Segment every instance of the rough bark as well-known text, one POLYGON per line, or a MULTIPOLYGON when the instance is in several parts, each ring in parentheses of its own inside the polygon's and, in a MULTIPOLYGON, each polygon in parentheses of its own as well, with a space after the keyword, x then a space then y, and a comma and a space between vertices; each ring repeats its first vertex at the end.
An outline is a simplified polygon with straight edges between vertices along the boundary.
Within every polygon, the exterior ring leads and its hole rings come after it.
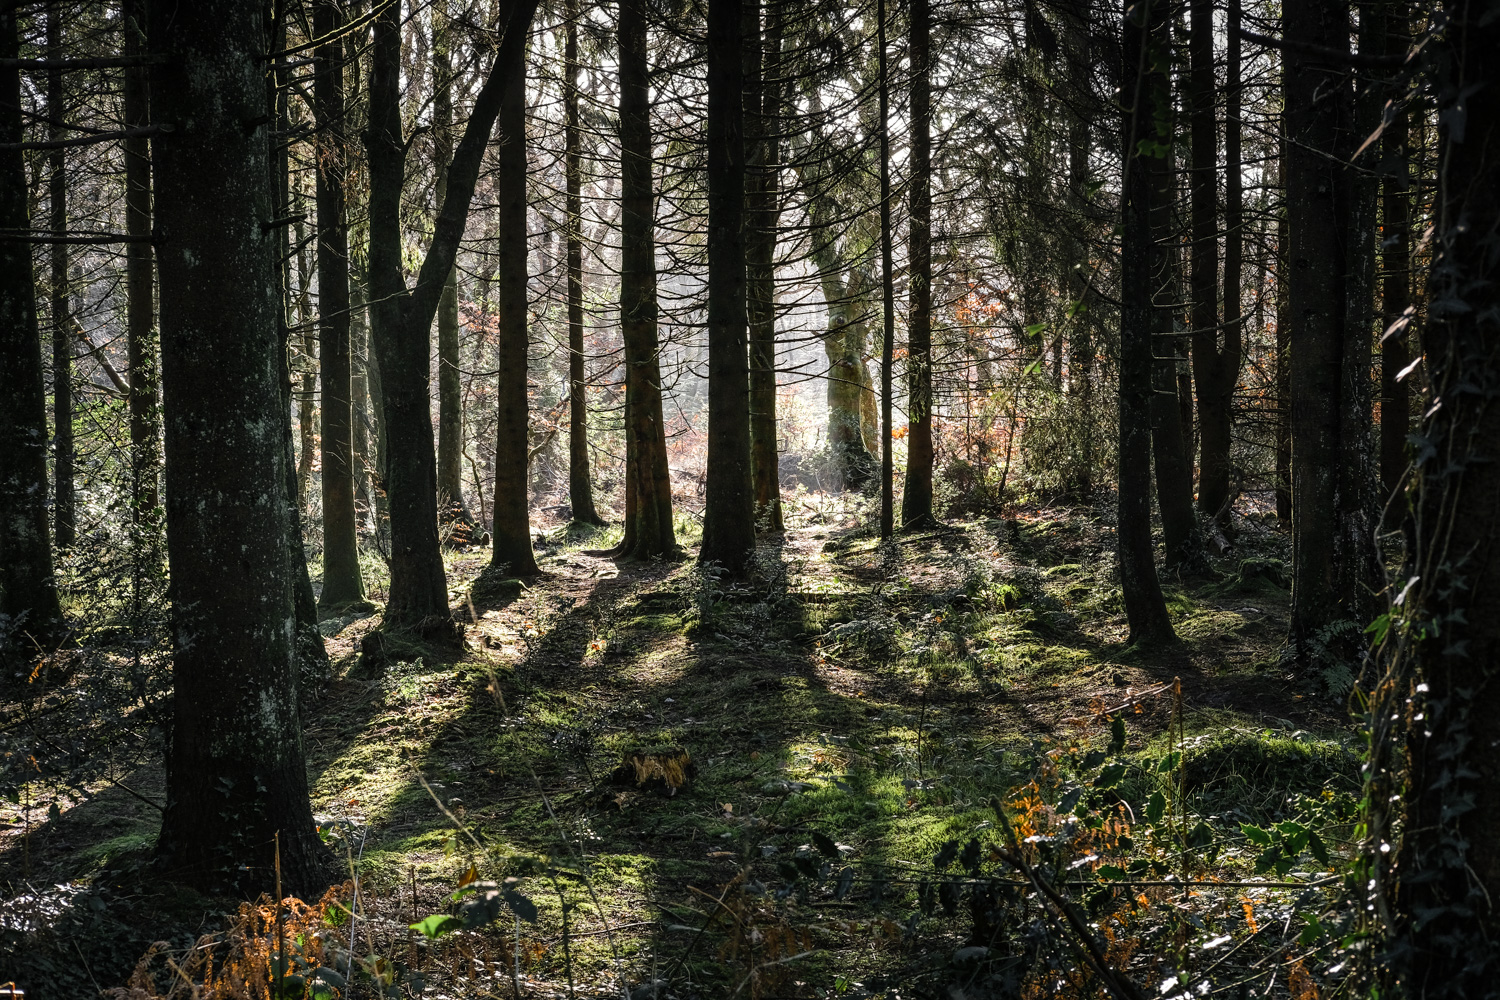
POLYGON ((877 38, 879 139, 880 235, 882 266, 882 318, 880 419, 881 443, 880 447, 881 465, 880 479, 881 509, 880 538, 892 539, 895 529, 893 442, 892 431, 894 340, 895 311, 894 304, 894 269, 892 240, 889 115, 889 83, 885 0, 879 0, 877 7, 877 38))
POLYGON ((564 51, 564 120, 566 207, 566 238, 569 407, 569 493, 572 518, 575 522, 600 526, 605 523, 597 511, 592 493, 588 433, 587 379, 584 334, 582 243, 582 180, 579 114, 578 0, 567 0, 564 51))
POLYGON ((1095 436, 1094 400, 1096 323, 1093 315, 1094 297, 1092 290, 1093 268, 1082 222, 1098 220, 1098 214, 1091 204, 1089 159, 1092 148, 1090 109, 1093 103, 1090 78, 1093 71, 1088 0, 1075 0, 1068 11, 1068 86, 1072 105, 1068 139, 1068 200, 1078 224, 1068 238, 1067 273, 1065 283, 1070 299, 1068 337, 1069 361, 1068 390, 1078 428, 1078 454, 1071 489, 1086 503, 1094 494, 1095 436))
POLYGON ((1203 561, 1202 543, 1193 506, 1193 474, 1189 436, 1191 432, 1191 399, 1178 386, 1186 367, 1180 344, 1178 305, 1181 300, 1179 233, 1172 211, 1176 198, 1172 108, 1159 102, 1171 102, 1171 87, 1165 70, 1169 41, 1165 2, 1152 4, 1151 27, 1146 43, 1152 47, 1148 66, 1140 132, 1151 149, 1136 159, 1135 166, 1145 171, 1151 190, 1149 216, 1153 239, 1149 283, 1153 303, 1154 379, 1155 390, 1152 396, 1152 449, 1156 479, 1157 504, 1162 518, 1166 566, 1195 571, 1203 561), (1183 420, 1184 403, 1190 414, 1183 420))
POLYGON ((507 23, 493 66, 477 97, 449 170, 448 190, 434 225, 434 234, 414 288, 407 289, 402 272, 400 205, 406 147, 400 118, 400 9, 396 2, 382 8, 375 20, 370 87, 370 125, 365 137, 370 171, 370 283, 373 303, 372 334, 380 376, 380 390, 391 540, 391 590, 385 613, 387 622, 449 632, 450 615, 437 527, 436 467, 429 399, 429 357, 431 328, 446 275, 452 268, 487 141, 507 88, 511 68, 521 62, 536 0, 515 0, 502 15, 507 23))
MULTIPOLYGON (((273 262, 280 261, 273 271, 280 297, 276 317, 281 353, 281 420, 287 482, 285 513, 290 530, 285 535, 293 587, 294 645, 299 671, 299 686, 305 694, 317 690, 331 674, 331 664, 318 627, 317 604, 305 555, 302 520, 304 485, 294 443, 292 422, 293 384, 290 363, 291 328, 288 320, 291 288, 291 255, 287 246, 287 226, 279 225, 266 228, 267 237, 273 248, 273 262)), ((290 165, 288 147, 279 142, 272 142, 266 160, 273 204, 270 221, 291 215, 290 165)), ((271 126, 276 135, 286 134, 289 94, 284 71, 279 69, 265 76, 266 106, 272 111, 271 126)), ((267 5, 271 30, 269 39, 274 50, 285 46, 285 0, 273 0, 267 5)), ((302 429, 310 430, 312 386, 304 381, 300 402, 302 429)), ((312 451, 304 440, 304 457, 312 451)))
POLYGON ((1152 299, 1154 242, 1151 215, 1152 184, 1145 158, 1140 153, 1141 140, 1147 136, 1152 113, 1148 102, 1147 31, 1150 22, 1161 18, 1160 8, 1151 11, 1152 4, 1126 2, 1127 15, 1123 28, 1123 66, 1126 99, 1122 133, 1122 151, 1125 167, 1122 188, 1122 245, 1118 477, 1118 546, 1122 591, 1132 644, 1153 645, 1175 640, 1156 570, 1151 534, 1150 463, 1153 380, 1153 329, 1155 310, 1152 299))
POLYGON ((1295 655, 1306 663, 1329 645, 1327 629, 1342 621, 1361 628, 1366 620, 1368 552, 1373 546, 1365 502, 1369 427, 1357 427, 1356 413, 1368 402, 1370 330, 1366 267, 1368 236, 1358 229, 1373 222, 1358 203, 1365 200, 1345 164, 1352 152, 1354 98, 1346 65, 1317 53, 1348 50, 1349 7, 1335 0, 1310 1, 1285 8, 1284 34, 1307 41, 1309 48, 1288 49, 1283 55, 1286 133, 1285 168, 1289 245, 1287 287, 1290 348, 1293 538, 1294 551, 1291 638, 1295 655))
MULTIPOLYGON (((59 242, 50 246, 50 315, 53 362, 54 487, 53 505, 54 541, 59 550, 70 550, 76 542, 76 510, 74 480, 73 389, 72 382, 73 330, 69 301, 68 246, 59 242)), ((51 231, 60 233, 67 230, 67 185, 65 148, 50 151, 48 158, 48 184, 51 231)), ((47 71, 46 107, 52 120, 51 139, 66 139, 67 131, 62 125, 65 115, 63 70, 58 66, 47 71)), ((54 8, 47 13, 46 42, 52 60, 62 59, 62 27, 60 12, 54 8)))
POLYGON ((839 208, 825 195, 812 197, 809 208, 813 261, 817 267, 828 314, 828 328, 822 339, 828 366, 826 395, 828 410, 827 439, 843 489, 860 490, 872 479, 878 466, 874 451, 876 444, 873 383, 864 357, 869 341, 872 283, 863 266, 847 266, 835 242, 834 223, 839 208))
POLYGON ((621 177, 621 318, 626 370, 625 428, 627 439, 627 498, 624 536, 618 554, 634 558, 674 555, 677 550, 674 531, 659 368, 657 274, 655 258, 654 177, 650 123, 646 4, 640 0, 621 0, 619 29, 621 177))
MULTIPOLYGON (((1388 170, 1382 180, 1382 301, 1384 333, 1381 340, 1380 425, 1380 473, 1387 526, 1399 526, 1406 508, 1402 496, 1408 459, 1407 441, 1411 426, 1409 390, 1406 380, 1397 377, 1410 365, 1409 323, 1400 323, 1411 304, 1411 203, 1409 149, 1410 132, 1407 106, 1399 94, 1394 97, 1381 141, 1382 157, 1388 170)), ((1404 52, 1409 42, 1409 12, 1406 0, 1387 0, 1376 5, 1372 15, 1379 19, 1380 51, 1392 56, 1404 52)))
MULTIPOLYGON (((22 241, 0 241, 0 357, 7 359, 0 383, 0 611, 5 627, 0 636, 0 652, 23 658, 40 644, 44 649, 63 635, 63 620, 54 578, 47 507, 47 465, 48 429, 31 247, 22 241)), ((24 139, 19 69, 0 63, 0 228, 25 231, 30 228, 25 167, 19 145, 24 139)), ((0 9, 0 59, 16 60, 19 54, 19 35, 15 7, 0 9)))
POLYGON ((936 524, 933 508, 932 333, 931 182, 931 0, 912 0, 909 17, 909 36, 911 76, 909 100, 911 176, 909 182, 909 290, 907 384, 909 420, 907 440, 907 462, 902 502, 902 528, 919 530, 936 524))
MULTIPOLYGON (((1226 529, 1230 522, 1232 403, 1239 362, 1238 256, 1231 260, 1230 241, 1239 239, 1238 227, 1229 221, 1231 214, 1238 214, 1238 135, 1226 102, 1226 236, 1222 328, 1219 305, 1216 91, 1214 61, 1213 0, 1192 0, 1190 39, 1190 108, 1191 154, 1189 178, 1191 249, 1190 257, 1191 353, 1200 433, 1198 507, 1205 520, 1226 529)), ((1229 39, 1236 52, 1231 55, 1226 101, 1237 101, 1237 63, 1238 36, 1231 31, 1229 39)))
POLYGON ((187 5, 161 0, 149 6, 149 48, 167 59, 152 70, 158 118, 180 124, 175 132, 152 140, 160 261, 167 526, 175 647, 173 717, 167 757, 168 798, 157 850, 173 874, 196 884, 253 893, 273 887, 274 839, 279 834, 283 890, 307 896, 327 885, 331 868, 314 828, 308 796, 298 703, 291 527, 287 518, 289 474, 280 384, 283 367, 275 257, 279 241, 262 229, 275 207, 267 166, 271 145, 263 56, 268 36, 263 9, 259 4, 208 3, 187 5))
MULTIPOLYGON (((463 427, 458 300, 458 274, 455 266, 446 275, 437 311, 438 418, 437 485, 441 516, 446 524, 470 531, 475 521, 465 505, 463 493, 463 427)), ((449 22, 442 3, 433 7, 434 36, 432 54, 432 69, 434 81, 433 129, 436 176, 436 204, 441 205, 446 198, 453 145, 453 78, 449 22)))
MULTIPOLYGON (((1284 524, 1289 523, 1292 517, 1291 400, 1290 390, 1291 338, 1292 324, 1288 291, 1291 255, 1291 245, 1288 227, 1288 213, 1284 204, 1277 220, 1275 265, 1276 283, 1276 320, 1274 372, 1276 392, 1276 405, 1273 428, 1273 440, 1275 469, 1274 494, 1277 518, 1284 524)), ((1279 158, 1281 165, 1281 187, 1285 192, 1285 160, 1283 143, 1283 155, 1279 158)))
POLYGON ((343 48, 338 36, 344 20, 341 0, 315 0, 312 20, 314 36, 331 40, 317 50, 314 85, 319 130, 316 187, 319 304, 319 369, 322 401, 321 482, 324 545, 323 586, 318 599, 323 610, 344 607, 364 601, 357 537, 351 368, 350 265, 344 198, 347 146, 344 124, 343 48))
POLYGON ((527 370, 529 301, 528 296, 527 165, 526 131, 525 50, 520 48, 507 66, 496 68, 508 78, 496 129, 496 283, 498 350, 497 429, 491 561, 494 572, 510 576, 529 576, 539 572, 532 549, 529 516, 529 466, 527 370))
POLYGON ((718 563, 732 576, 745 576, 749 568, 755 545, 754 498, 751 478, 745 286, 744 194, 745 174, 742 97, 741 16, 738 0, 709 0, 707 19, 707 108, 709 416, 705 516, 700 561, 718 563))
MULTIPOLYGON (((154 251, 150 243, 140 238, 151 235, 151 171, 148 138, 137 136, 123 140, 126 232, 134 240, 125 247, 126 326, 130 392, 129 397, 131 452, 132 520, 139 553, 138 562, 154 572, 160 558, 158 546, 161 521, 159 505, 160 437, 159 382, 155 322, 154 251)), ((129 130, 149 125, 149 71, 141 67, 125 69, 123 87, 124 125, 129 130)), ((138 56, 144 53, 144 0, 127 0, 122 9, 125 56, 138 56)))
POLYGON ((1500 219, 1500 188, 1493 182, 1500 167, 1500 25, 1482 4, 1447 3, 1446 30, 1429 48, 1430 85, 1442 123, 1434 210, 1435 254, 1428 282, 1429 317, 1422 339, 1430 387, 1414 459, 1412 583, 1400 613, 1407 632, 1393 710, 1407 723, 1408 788, 1397 869, 1395 947, 1390 952, 1403 995, 1430 999, 1492 996, 1500 966, 1500 923, 1492 901, 1500 897, 1500 748, 1500 503, 1500 261, 1495 245, 1500 219))
POLYGON ((783 93, 782 28, 782 0, 770 0, 765 5, 765 28, 762 36, 758 16, 760 2, 745 2, 746 72, 747 135, 752 138, 748 151, 747 201, 749 236, 747 243, 747 307, 750 347, 750 387, 752 474, 757 521, 773 533, 784 530, 780 492, 777 429, 776 326, 775 258, 779 232, 779 184, 783 93))

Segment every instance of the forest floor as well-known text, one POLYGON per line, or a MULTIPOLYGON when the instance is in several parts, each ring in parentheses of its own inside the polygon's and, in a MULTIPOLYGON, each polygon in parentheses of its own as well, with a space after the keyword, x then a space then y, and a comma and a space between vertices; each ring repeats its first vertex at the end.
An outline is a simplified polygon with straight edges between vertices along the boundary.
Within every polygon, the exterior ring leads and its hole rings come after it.
MULTIPOLYGON (((1165 581, 1181 646, 1151 653, 1130 649, 1113 563, 1113 525, 1095 509, 1030 509, 905 536, 883 548, 847 502, 799 497, 784 536, 761 548, 759 583, 730 587, 690 562, 623 564, 586 553, 613 542, 610 533, 551 525, 537 540, 543 575, 510 598, 483 600, 469 589, 488 555, 476 549, 450 554, 455 615, 467 625, 462 656, 397 646, 383 665, 360 660, 360 641, 378 618, 325 621, 336 676, 304 715, 314 807, 352 882, 328 898, 352 909, 367 970, 432 995, 569 996, 773 997, 1002 996, 1001 981, 1032 995, 1084 995, 1077 956, 988 930, 979 894, 1018 884, 1005 861, 1023 833, 1077 852, 1053 871, 1129 871, 1128 914, 1105 933, 1113 962, 1153 995, 1233 937, 1236 959, 1205 981, 1265 958, 1271 983, 1309 977, 1303 923, 1335 905, 1315 892, 1332 866, 1304 855, 1308 837, 1268 863, 1254 832, 1310 822, 1304 804, 1359 794, 1354 729, 1327 687, 1341 676, 1294 678, 1278 657, 1287 625, 1286 535, 1265 512, 1244 510, 1235 547, 1212 578, 1165 581), (408 927, 433 914, 463 913, 454 892, 495 885, 497 921, 429 940, 408 927), (1187 894, 1176 877, 1224 886, 1187 894)), ((39 787, 0 816, 0 981, 20 977, 33 1000, 119 985, 149 941, 184 943, 219 928, 229 904, 157 885, 146 873, 163 785, 159 767, 148 763, 73 797, 39 787)))

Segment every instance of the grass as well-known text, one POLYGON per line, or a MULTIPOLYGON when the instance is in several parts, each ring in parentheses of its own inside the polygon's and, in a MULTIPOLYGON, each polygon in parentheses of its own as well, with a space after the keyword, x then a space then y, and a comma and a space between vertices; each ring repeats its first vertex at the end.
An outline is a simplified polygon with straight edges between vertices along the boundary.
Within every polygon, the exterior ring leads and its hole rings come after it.
MULTIPOLYGON (((1237 837, 1237 823, 1273 822, 1296 813, 1289 798, 1351 788, 1353 755, 1339 719, 1269 670, 1285 619, 1286 595, 1259 569, 1227 583, 1173 586, 1168 600, 1183 646, 1154 656, 1128 655, 1118 589, 1110 577, 1107 532, 1085 512, 1047 511, 1009 523, 987 519, 902 539, 894 550, 846 528, 822 506, 764 558, 788 567, 784 579, 746 592, 712 585, 688 563, 620 565, 583 554, 614 541, 612 531, 568 526, 547 532, 537 547, 546 577, 496 602, 467 590, 487 562, 482 551, 448 554, 456 616, 467 623, 468 650, 455 660, 413 647, 379 672, 356 669, 358 644, 375 619, 326 622, 337 680, 307 715, 306 745, 317 815, 349 831, 337 845, 367 887, 371 913, 401 928, 415 916, 445 911, 465 873, 514 885, 537 906, 535 925, 498 924, 484 940, 515 958, 537 995, 555 995, 566 973, 588 991, 636 987, 665 975, 702 995, 828 996, 838 980, 867 984, 843 995, 878 996, 876 981, 917 981, 909 948, 961 945, 960 919, 925 909, 919 884, 945 842, 995 834, 996 806, 1036 789, 1096 781, 1078 761, 1110 739, 1104 709, 1127 703, 1129 777, 1115 798, 1141 813, 1180 776, 1189 811, 1237 837), (631 752, 684 747, 697 765, 693 779, 674 796, 610 783, 609 774, 631 752), (1157 690, 1182 677, 1183 731, 1171 734, 1174 707, 1157 690), (842 892, 805 872, 822 864, 853 879, 842 892), (1160 777, 1145 765, 1180 751, 1179 769, 1160 777)), ((63 844, 66 813, 30 835, 49 878, 88 878, 150 848, 150 822, 93 843, 63 844)), ((428 981, 461 993, 482 988, 450 970, 429 969, 428 981)), ((697 519, 681 517, 679 540, 693 540, 697 519)))

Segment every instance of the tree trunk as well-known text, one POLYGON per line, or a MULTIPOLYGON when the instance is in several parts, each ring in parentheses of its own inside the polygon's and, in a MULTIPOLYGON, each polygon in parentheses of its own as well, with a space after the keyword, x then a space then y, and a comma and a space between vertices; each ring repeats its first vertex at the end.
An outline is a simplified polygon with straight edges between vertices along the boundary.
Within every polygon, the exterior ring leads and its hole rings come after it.
MULTIPOLYGON (((53 357, 54 475, 54 540, 58 550, 70 550, 76 542, 72 371, 73 337, 71 310, 69 305, 68 246, 58 241, 50 246, 50 311, 53 357)), ((50 215, 50 229, 59 234, 67 230, 67 190, 65 149, 57 148, 50 152, 48 158, 50 215)), ((62 68, 54 67, 47 72, 47 109, 52 121, 50 136, 54 141, 66 139, 62 68)), ((63 57, 61 14, 54 6, 46 16, 46 41, 49 57, 57 61, 63 57)))
MULTIPOLYGON (((299 687, 305 692, 315 691, 331 675, 331 664, 319 630, 316 598, 311 582, 303 544, 302 511, 303 482, 294 444, 291 418, 293 391, 290 364, 290 327, 288 321, 291 285, 290 254, 287 248, 287 228, 284 224, 266 229, 266 237, 273 249, 274 274, 279 292, 279 307, 276 315, 281 352, 281 421, 285 454, 287 535, 288 555, 293 584, 294 646, 299 672, 299 687)), ((271 143, 267 158, 269 188, 273 200, 270 221, 290 216, 290 177, 288 148, 279 141, 271 143)), ((272 131, 279 136, 287 133, 289 90, 283 69, 266 74, 266 105, 272 112, 272 131)), ((272 0, 266 5, 271 28, 270 41, 274 50, 285 46, 285 0, 272 0)), ((310 402, 301 414, 304 433, 311 423, 310 402)), ((311 395, 311 386, 304 384, 303 400, 311 395)), ((304 445, 304 456, 311 450, 304 445)))
MULTIPOLYGON (((379 369, 388 500, 391 530, 391 587, 385 620, 394 625, 415 625, 431 637, 453 638, 437 524, 436 466, 430 410, 429 363, 431 328, 447 273, 452 269, 486 145, 515 66, 524 67, 525 44, 537 0, 517 0, 508 8, 505 30, 490 73, 475 100, 469 120, 449 168, 448 189, 435 222, 432 242, 422 263, 415 288, 408 290, 403 279, 400 214, 405 152, 400 103, 400 4, 383 7, 376 19, 370 87, 370 127, 366 133, 370 178, 370 281, 374 304, 373 337, 379 369)), ((519 447, 525 449, 524 422, 519 447)), ((502 364, 502 377, 514 377, 502 364)), ((524 463, 520 468, 524 495, 524 463)))
POLYGON ((1500 706, 1500 409, 1500 265, 1492 245, 1500 219, 1500 85, 1500 25, 1483 5, 1447 3, 1445 32, 1427 44, 1431 83, 1441 127, 1434 216, 1435 253, 1428 285, 1429 318, 1422 337, 1430 389, 1415 456, 1412 522, 1415 534, 1405 603, 1392 609, 1404 631, 1388 710, 1407 723, 1407 808, 1397 866, 1397 918, 1391 950, 1403 996, 1432 998, 1493 996, 1500 959, 1495 943, 1500 927, 1493 901, 1500 896, 1500 747, 1495 737, 1500 706))
POLYGON ((530 576, 539 572, 532 550, 529 517, 529 465, 527 369, 528 351, 529 280, 528 265, 525 50, 521 48, 507 66, 496 68, 508 78, 496 129, 495 178, 497 206, 496 226, 497 275, 498 391, 495 492, 493 497, 492 564, 494 572, 510 576, 530 576))
POLYGON ((1146 646, 1175 641, 1155 566, 1151 530, 1150 487, 1154 309, 1152 291, 1155 244, 1151 217, 1152 179, 1140 146, 1149 133, 1152 111, 1147 99, 1151 82, 1146 72, 1148 27, 1162 17, 1161 10, 1126 0, 1127 15, 1123 26, 1123 63, 1126 103, 1122 132, 1124 168, 1122 203, 1121 343, 1119 372, 1118 545, 1122 591, 1129 627, 1129 643, 1146 646))
POLYGON ((750 234, 747 245, 747 306, 750 346, 750 426, 755 513, 759 522, 772 532, 784 531, 780 492, 777 429, 776 321, 775 260, 780 224, 779 190, 782 108, 783 103, 782 4, 786 0, 768 0, 765 6, 765 31, 761 37, 758 13, 761 3, 746 0, 746 105, 752 110, 746 125, 754 140, 747 152, 749 164, 747 204, 750 234))
POLYGON ((581 142, 579 120, 578 0, 566 0, 564 107, 566 215, 567 314, 569 354, 569 495, 573 522, 601 526, 605 523, 598 513, 593 498, 589 456, 587 386, 583 306, 581 142))
MULTIPOLYGON (((1230 207, 1231 193, 1237 202, 1240 165, 1236 157, 1226 156, 1226 239, 1222 347, 1219 305, 1216 96, 1214 58, 1213 0, 1192 0, 1190 39, 1190 104, 1191 156, 1189 178, 1191 249, 1191 354, 1201 440, 1197 507, 1207 521, 1226 529, 1230 522, 1230 452, 1232 433, 1232 401, 1238 366, 1238 260, 1230 261, 1229 240, 1240 236, 1228 219, 1238 206, 1230 207), (1229 285, 1233 269, 1235 285, 1229 285)), ((1226 94, 1237 85, 1237 60, 1231 59, 1226 94)), ((1226 126, 1226 154, 1231 142, 1237 147, 1236 123, 1226 126)), ((1231 31, 1229 38, 1237 53, 1239 38, 1231 31)))
POLYGON ((351 392, 353 468, 357 529, 374 532, 378 530, 377 498, 374 482, 381 478, 377 421, 381 411, 374 386, 378 379, 370 336, 370 315, 364 292, 364 269, 357 257, 357 252, 351 252, 351 260, 356 263, 350 275, 351 363, 351 392))
MULTIPOLYGON (((47 417, 31 248, 29 242, 0 240, 0 356, 7 359, 0 385, 0 614, 6 618, 6 632, 0 635, 0 652, 24 662, 39 644, 45 649, 62 636, 64 625, 54 578, 47 509, 47 417)), ((30 230, 25 167, 19 145, 24 139, 19 68, 0 64, 0 228, 16 231, 30 230)), ((16 60, 19 56, 19 34, 15 8, 0 8, 0 59, 16 60)), ((11 665, 5 664, 5 681, 11 680, 11 665)))
POLYGON ((747 576, 755 546, 754 500, 751 474, 747 354, 744 213, 745 175, 742 96, 741 17, 738 0, 709 0, 707 20, 707 112, 709 417, 705 517, 700 562, 717 562, 733 577, 747 576))
POLYGON ((1085 222, 1098 222, 1088 187, 1090 179, 1089 161, 1092 148, 1090 110, 1092 103, 1090 76, 1093 72, 1090 13, 1088 0, 1075 0, 1068 10, 1068 83, 1072 107, 1068 139, 1068 183, 1069 205, 1078 224, 1068 240, 1068 268, 1065 283, 1069 296, 1069 368, 1068 389, 1079 434, 1076 468, 1070 487, 1080 500, 1088 502, 1094 494, 1095 432, 1094 395, 1096 339, 1092 287, 1094 272, 1088 243, 1083 236, 1085 222))
MULTIPOLYGON (((143 239, 151 233, 151 170, 147 137, 123 139, 126 231, 134 240, 125 247, 126 326, 130 392, 129 399, 131 449, 132 519, 141 564, 153 573, 159 563, 159 535, 161 524, 158 493, 160 433, 159 388, 155 325, 154 252, 151 244, 143 239)), ((149 125, 148 71, 142 67, 125 69, 123 92, 124 125, 128 130, 149 125)), ((144 0, 127 0, 122 12, 125 56, 144 54, 144 0)))
POLYGON ((282 362, 274 239, 262 228, 276 210, 267 167, 271 144, 263 58, 268 36, 260 4, 183 4, 158 0, 149 6, 149 49, 166 57, 151 77, 159 120, 184 124, 153 142, 160 263, 168 542, 175 641, 173 718, 167 761, 168 797, 158 849, 175 876, 198 885, 255 893, 273 888, 274 838, 279 838, 283 891, 311 897, 328 883, 332 867, 314 828, 308 797, 298 702, 298 669, 290 623, 295 617, 285 415, 280 385, 282 362))
POLYGON ((1362 275, 1367 237, 1355 228, 1374 222, 1355 203, 1363 198, 1345 164, 1351 152, 1353 97, 1345 67, 1314 53, 1319 50, 1341 52, 1348 49, 1349 7, 1338 0, 1311 0, 1285 8, 1284 35, 1304 40, 1309 47, 1284 52, 1286 202, 1290 244, 1287 289, 1292 357, 1290 366, 1294 555, 1291 642, 1303 663, 1319 657, 1329 644, 1328 629, 1340 623, 1363 628, 1367 599, 1364 551, 1372 547, 1363 499, 1368 485, 1354 480, 1370 472, 1363 462, 1369 427, 1354 427, 1361 396, 1368 401, 1370 328, 1363 324, 1369 303, 1358 304, 1370 289, 1362 275))
MULTIPOLYGON (((440 515, 445 522, 471 531, 474 521, 464 502, 462 469, 464 448, 460 354, 457 271, 454 266, 445 277, 437 312, 437 350, 439 410, 437 456, 437 484, 440 515)), ((451 28, 442 3, 433 7, 433 29, 432 69, 434 77, 434 153, 437 170, 435 203, 440 206, 446 198, 453 143, 453 73, 451 65, 451 28)))
MULTIPOLYGON (((1402 493, 1408 461, 1407 439, 1410 432, 1410 405, 1407 381, 1398 378, 1412 361, 1409 344, 1410 320, 1402 320, 1411 304, 1411 208, 1408 109, 1398 93, 1393 98, 1382 139, 1382 153, 1390 171, 1383 176, 1382 280, 1383 334, 1381 343, 1380 422, 1380 474, 1387 527, 1398 527, 1407 511, 1402 493)), ((1372 15, 1380 20, 1380 51, 1390 56, 1404 53, 1410 42, 1409 10, 1405 0, 1387 0, 1377 5, 1372 15)))
MULTIPOLYGON (((1284 203, 1277 219, 1275 266, 1276 281, 1275 388, 1276 409, 1274 414, 1273 443, 1275 454, 1274 495, 1277 519, 1285 525, 1292 520, 1291 382, 1290 366, 1292 318, 1288 291, 1291 267, 1291 242, 1288 226, 1288 212, 1284 203)), ((1279 159, 1281 166, 1281 189, 1285 193, 1285 142, 1279 159)))
POLYGON ((344 198, 347 146, 344 126, 343 49, 339 36, 344 20, 341 0, 314 0, 313 35, 331 40, 317 50, 314 84, 319 133, 316 186, 319 305, 319 365, 322 401, 321 476, 324 546, 323 583, 319 606, 330 610, 364 602, 357 537, 351 366, 350 266, 344 198))
POLYGON ((892 241, 889 118, 889 82, 888 78, 885 0, 879 0, 877 8, 879 151, 880 211, 880 237, 882 261, 882 325, 880 419, 881 445, 881 513, 880 536, 883 540, 893 538, 895 529, 894 496, 894 476, 892 424, 895 308, 894 303, 894 270, 892 241))
POLYGON ((622 159, 621 212, 621 318, 626 370, 625 429, 627 440, 627 495, 624 537, 618 551, 620 555, 643 559, 676 554, 658 355, 658 309, 655 252, 654 177, 650 120, 646 4, 640 0, 622 0, 619 13, 620 133, 622 159))
POLYGON ((931 195, 931 5, 930 0, 913 0, 909 14, 910 82, 909 289, 907 381, 909 421, 907 440, 908 453, 903 495, 901 520, 903 529, 918 530, 936 525, 933 507, 933 452, 931 195))
POLYGON ((1152 397, 1152 440, 1158 504, 1162 519, 1166 566, 1194 571, 1202 564, 1202 543, 1193 506, 1193 474, 1189 439, 1191 420, 1184 421, 1179 376, 1184 365, 1177 328, 1177 304, 1181 299, 1179 231, 1175 224, 1173 208, 1176 201, 1173 143, 1173 114, 1170 106, 1162 107, 1157 102, 1171 102, 1171 88, 1165 69, 1169 25, 1165 1, 1151 4, 1151 28, 1146 44, 1153 47, 1153 57, 1146 72, 1147 102, 1141 109, 1140 133, 1152 147, 1148 154, 1137 157, 1133 166, 1144 170, 1151 188, 1149 214, 1153 240, 1149 286, 1153 296, 1154 390, 1152 397))

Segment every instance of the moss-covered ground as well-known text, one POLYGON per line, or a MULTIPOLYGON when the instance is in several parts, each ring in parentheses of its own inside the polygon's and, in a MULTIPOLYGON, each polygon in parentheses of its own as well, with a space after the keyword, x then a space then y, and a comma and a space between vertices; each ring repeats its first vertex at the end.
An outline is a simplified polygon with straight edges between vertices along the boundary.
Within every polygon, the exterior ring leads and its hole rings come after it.
MULTIPOLYGON (((449 556, 454 615, 466 624, 462 655, 413 646, 379 667, 360 662, 360 640, 378 618, 325 621, 336 677, 306 710, 306 746, 316 811, 349 873, 360 880, 366 947, 421 975, 429 995, 629 996, 790 997, 931 995, 972 961, 982 919, 937 896, 934 855, 949 841, 1001 836, 996 823, 1057 831, 1070 784, 1095 811, 1137 828, 1129 849, 1087 863, 1150 859, 1153 874, 1130 892, 1161 908, 1161 872, 1249 884, 1200 907, 1167 954, 1115 956, 1147 988, 1179 973, 1191 940, 1258 932, 1255 906, 1312 907, 1278 901, 1276 880, 1318 879, 1312 858, 1258 872, 1241 824, 1270 829, 1309 801, 1357 793, 1357 760, 1339 698, 1278 662, 1289 599, 1280 567, 1287 541, 1274 523, 1248 518, 1214 579, 1164 580, 1181 645, 1164 650, 1127 649, 1110 524, 1090 509, 1033 510, 904 536, 883 547, 845 507, 804 503, 785 535, 761 546, 757 579, 733 586, 687 561, 623 565, 588 553, 614 540, 609 533, 552 526, 537 543, 543 576, 487 601, 469 592, 486 553, 460 550, 449 556), (451 896, 464 881, 507 883, 537 908, 430 944, 407 925, 458 908, 451 896), (692 759, 684 783, 637 786, 613 773, 630 754, 682 752, 692 759), (1216 844, 1188 862, 1156 848, 1200 820, 1216 844), (1094 777, 1105 746, 1124 769, 1118 782, 1094 777)), ((181 938, 211 928, 222 902, 145 885, 161 776, 147 765, 82 799, 56 787, 33 790, 61 803, 50 812, 19 803, 0 809, 0 880, 12 907, 95 907, 105 919, 181 938)), ((43 948, 67 981, 116 986, 133 956, 64 947, 94 924, 41 916, 6 941, 43 948)), ((1052 990, 1030 969, 1013 975, 1018 990, 1091 995, 1059 973, 1052 990)))

